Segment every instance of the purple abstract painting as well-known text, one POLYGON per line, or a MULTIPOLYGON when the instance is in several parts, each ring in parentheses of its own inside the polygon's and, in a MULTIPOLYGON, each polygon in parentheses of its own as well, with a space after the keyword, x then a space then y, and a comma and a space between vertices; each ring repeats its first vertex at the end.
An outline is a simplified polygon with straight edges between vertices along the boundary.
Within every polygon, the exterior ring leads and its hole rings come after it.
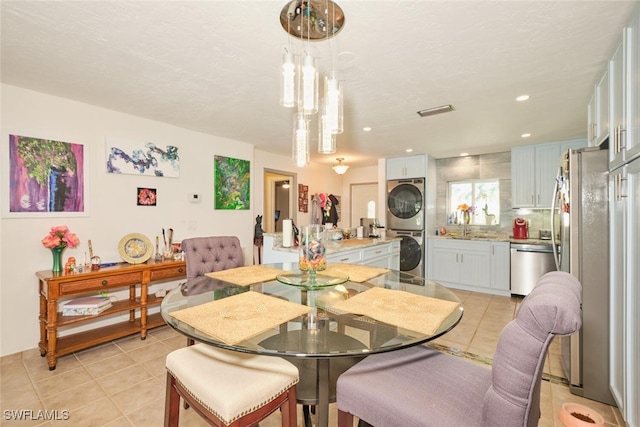
POLYGON ((10 160, 9 211, 13 213, 27 212, 85 212, 84 164, 84 145, 15 135, 10 135, 9 152, 10 160))

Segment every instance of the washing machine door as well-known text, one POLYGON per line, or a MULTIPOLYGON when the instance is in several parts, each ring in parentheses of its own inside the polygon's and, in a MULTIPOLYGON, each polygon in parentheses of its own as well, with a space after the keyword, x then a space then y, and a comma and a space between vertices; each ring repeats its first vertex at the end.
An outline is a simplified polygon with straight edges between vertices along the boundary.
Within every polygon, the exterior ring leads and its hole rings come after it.
POLYGON ((414 238, 407 236, 397 236, 402 238, 400 246, 400 270, 405 272, 413 270, 420 264, 422 257, 422 253, 421 248, 419 244, 414 238))
POLYGON ((401 184, 391 189, 388 195, 387 204, 388 210, 394 217, 402 219, 408 219, 412 218, 421 212, 424 202, 422 193, 417 187, 411 184, 401 184))

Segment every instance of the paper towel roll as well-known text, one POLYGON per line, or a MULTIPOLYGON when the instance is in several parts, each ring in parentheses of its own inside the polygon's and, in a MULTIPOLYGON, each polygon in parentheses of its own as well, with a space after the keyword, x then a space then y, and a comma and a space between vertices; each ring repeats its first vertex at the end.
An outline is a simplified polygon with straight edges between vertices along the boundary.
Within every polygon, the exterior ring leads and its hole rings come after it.
POLYGON ((283 225, 282 246, 285 247, 292 247, 293 245, 293 227, 292 220, 290 219, 287 219, 283 220, 283 225))
POLYGON ((362 226, 358 226, 357 229, 357 238, 363 238, 364 232, 364 227, 362 226))

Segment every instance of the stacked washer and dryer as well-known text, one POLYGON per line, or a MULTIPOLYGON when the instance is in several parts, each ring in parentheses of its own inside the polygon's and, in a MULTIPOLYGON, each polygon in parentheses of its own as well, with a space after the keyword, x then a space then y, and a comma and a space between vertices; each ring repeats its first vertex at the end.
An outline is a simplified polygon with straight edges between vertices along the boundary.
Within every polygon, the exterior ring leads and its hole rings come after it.
POLYGON ((425 277, 424 261, 425 257, 425 207, 426 203, 425 192, 425 178, 409 178, 403 179, 387 180, 386 234, 388 238, 401 237, 400 256, 400 271, 418 276, 425 277))

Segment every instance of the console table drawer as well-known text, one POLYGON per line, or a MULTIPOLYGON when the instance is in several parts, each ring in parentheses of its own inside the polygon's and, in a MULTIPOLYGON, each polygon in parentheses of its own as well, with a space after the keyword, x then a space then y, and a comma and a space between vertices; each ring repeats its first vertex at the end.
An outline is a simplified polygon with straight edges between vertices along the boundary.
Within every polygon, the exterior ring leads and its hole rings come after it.
POLYGON ((139 271, 105 277, 74 281, 60 284, 60 295, 75 294, 86 291, 101 290, 108 288, 140 284, 143 280, 143 272, 139 271))
POLYGON ((169 266, 165 268, 150 271, 151 278, 150 276, 150 281, 154 281, 179 277, 184 277, 186 273, 186 268, 183 264, 178 266, 169 266))

